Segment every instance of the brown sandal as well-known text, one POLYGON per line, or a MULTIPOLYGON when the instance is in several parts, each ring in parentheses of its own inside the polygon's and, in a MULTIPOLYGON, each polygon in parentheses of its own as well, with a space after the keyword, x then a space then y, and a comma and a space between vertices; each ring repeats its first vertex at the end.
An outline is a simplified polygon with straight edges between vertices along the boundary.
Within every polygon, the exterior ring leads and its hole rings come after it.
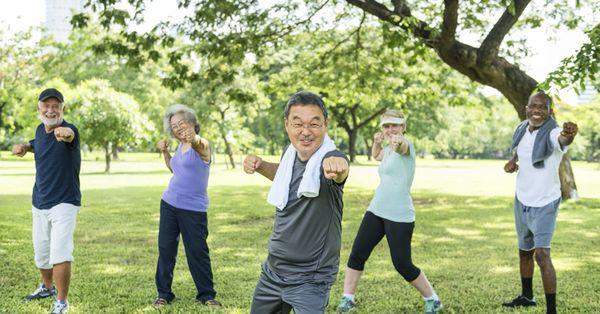
POLYGON ((205 301, 199 303, 201 303, 201 304, 212 307, 220 307, 223 305, 220 302, 214 299, 213 299, 205 301))

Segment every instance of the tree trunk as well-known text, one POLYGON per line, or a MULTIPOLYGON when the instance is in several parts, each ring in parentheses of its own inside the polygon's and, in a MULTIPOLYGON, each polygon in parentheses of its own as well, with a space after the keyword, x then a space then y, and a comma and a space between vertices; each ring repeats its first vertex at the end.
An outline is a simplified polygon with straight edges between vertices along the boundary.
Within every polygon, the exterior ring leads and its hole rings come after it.
POLYGON ((355 129, 351 129, 348 133, 349 141, 349 148, 350 162, 354 164, 356 157, 356 142, 358 133, 358 129, 354 128, 355 129))
POLYGON ((118 149, 118 145, 112 145, 112 159, 115 160, 119 160, 118 149))
POLYGON ((106 164, 105 169, 105 173, 109 173, 110 171, 111 153, 111 146, 110 142, 108 143, 106 143, 104 149, 105 147, 105 162, 106 164))
MULTIPOLYGON (((422 40, 425 45, 435 51, 443 62, 472 80, 494 88, 501 92, 513 106, 522 121, 526 118, 525 107, 531 94, 538 85, 537 81, 515 65, 498 55, 499 48, 504 39, 529 4, 530 0, 514 0, 494 25, 478 48, 463 43, 458 40, 456 35, 459 22, 459 0, 445 0, 441 32, 435 32, 427 22, 412 15, 410 6, 404 1, 392 1, 395 8, 391 9, 382 2, 375 1, 345 0, 350 4, 374 16, 383 21, 397 26, 413 36, 422 40), (401 23, 408 18, 410 19, 408 23, 401 23)), ((565 155, 562 162, 569 165, 559 172, 561 179, 561 188, 565 200, 576 194, 576 187, 570 163, 563 161, 569 156, 565 155)))
POLYGON ((565 154, 560 164, 559 169, 559 174, 561 185, 561 196, 563 200, 571 199, 575 200, 578 198, 576 185, 575 180, 572 169, 569 155, 565 154))
POLYGON ((368 161, 371 161, 371 155, 372 145, 369 144, 369 142, 365 136, 364 141, 366 148, 366 154, 368 161))
POLYGON ((225 151, 228 156, 229 162, 233 170, 234 168, 235 170, 235 163, 232 151, 231 146, 226 137, 226 133, 223 126, 219 123, 219 129, 221 137, 225 145, 225 151))

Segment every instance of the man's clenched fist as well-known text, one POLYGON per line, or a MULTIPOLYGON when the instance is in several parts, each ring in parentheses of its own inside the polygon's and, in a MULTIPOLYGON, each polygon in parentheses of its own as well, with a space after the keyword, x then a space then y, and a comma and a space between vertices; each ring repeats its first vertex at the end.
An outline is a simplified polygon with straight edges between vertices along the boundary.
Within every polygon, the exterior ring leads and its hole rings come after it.
POLYGON ((74 137, 74 133, 72 129, 67 127, 58 127, 54 129, 54 137, 55 135, 57 141, 62 142, 72 142, 72 141, 74 137))
POLYGON ((505 164, 504 169, 505 172, 510 173, 516 172, 519 168, 517 163, 514 159, 512 160, 511 160, 505 164))
POLYGON ((253 174, 261 165, 263 160, 259 157, 254 155, 247 155, 245 159, 244 158, 243 167, 245 172, 249 174, 253 174))
POLYGON ((19 157, 23 157, 27 152, 27 146, 24 144, 17 144, 13 146, 12 150, 12 154, 17 156, 19 157))
POLYGON ((327 179, 332 179, 336 181, 336 182, 340 182, 344 180, 346 175, 348 171, 349 164, 345 158, 332 156, 333 157, 328 157, 323 160, 322 164, 324 175, 327 179))
POLYGON ((572 141, 576 135, 578 131, 578 125, 572 122, 565 122, 563 125, 563 129, 561 133, 561 135, 572 141))

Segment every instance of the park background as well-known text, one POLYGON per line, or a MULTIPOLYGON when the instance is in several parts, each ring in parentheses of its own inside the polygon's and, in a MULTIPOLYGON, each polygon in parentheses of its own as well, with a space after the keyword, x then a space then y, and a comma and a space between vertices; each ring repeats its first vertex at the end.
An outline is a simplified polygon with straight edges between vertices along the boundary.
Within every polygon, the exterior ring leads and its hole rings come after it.
MULTIPOLYGON (((240 170, 244 154, 255 153, 275 162, 287 142, 283 127, 282 109, 289 95, 304 88, 323 94, 331 119, 329 135, 353 161, 344 196, 343 240, 338 281, 331 291, 330 312, 341 295, 344 265, 364 211, 378 183, 377 165, 368 155, 379 116, 386 108, 400 109, 408 116, 408 136, 414 143, 419 157, 413 188, 417 219, 413 244, 415 264, 425 270, 449 313, 484 313, 504 312, 498 305, 520 292, 512 209, 515 175, 502 172, 513 130, 522 117, 524 105, 461 73, 461 68, 446 62, 413 30, 418 23, 410 19, 404 24, 379 19, 368 10, 338 1, 218 1, 179 2, 178 13, 193 19, 171 19, 155 14, 142 23, 134 12, 151 8, 152 2, 132 1, 133 5, 102 6, 105 1, 93 1, 78 25, 64 40, 36 28, 24 29, 13 23, 32 23, 11 19, 0 30, 0 213, 4 218, 0 223, 0 311, 30 313, 47 312, 50 302, 23 303, 19 300, 35 286, 38 276, 32 260, 30 201, 35 172, 31 153, 21 160, 9 154, 11 145, 32 139, 37 123, 37 96, 44 87, 57 87, 66 97, 65 119, 80 127, 83 157, 81 179, 83 202, 76 232, 75 264, 70 297, 73 313, 124 313, 153 311, 149 305, 155 296, 153 277, 157 255, 158 205, 170 175, 154 146, 164 136, 162 116, 166 107, 179 102, 196 109, 202 127, 201 134, 210 140, 215 152, 210 176, 209 242, 218 297, 226 306, 214 312, 247 313, 272 225, 274 209, 265 202, 269 181, 259 176, 247 175, 240 170)), ((579 199, 563 202, 553 245, 553 259, 558 275, 558 307, 569 313, 592 313, 600 309, 596 294, 600 287, 600 98, 593 92, 589 98, 554 97, 557 122, 575 121, 581 130, 569 152, 579 199)), ((496 53, 526 71, 530 62, 544 65, 533 52, 541 45, 532 33, 551 38, 563 30, 577 30, 585 36, 578 46, 568 49, 570 58, 546 68, 524 84, 535 82, 559 97, 566 88, 584 94, 598 87, 598 9, 591 0, 545 6, 543 1, 533 1, 496 53)), ((422 299, 393 269, 384 239, 371 257, 358 293, 360 313, 409 313, 421 311, 422 299)), ((521 1, 468 1, 462 4, 457 36, 479 47, 503 12, 518 12, 521 1)), ((179 298, 167 312, 209 311, 193 303, 194 289, 181 246, 173 289, 179 298)), ((432 29, 440 28, 441 4, 425 1, 412 8, 423 21, 430 17, 432 29)), ((543 291, 537 269, 533 286, 542 306, 520 312, 533 314, 543 310, 543 291)))

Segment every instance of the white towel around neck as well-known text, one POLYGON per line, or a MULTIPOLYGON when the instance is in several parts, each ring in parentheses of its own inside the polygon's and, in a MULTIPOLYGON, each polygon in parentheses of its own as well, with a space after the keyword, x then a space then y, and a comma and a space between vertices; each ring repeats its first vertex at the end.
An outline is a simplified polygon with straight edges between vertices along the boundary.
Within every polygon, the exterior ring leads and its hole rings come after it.
MULTIPOLYGON (((278 210, 283 210, 287 204, 294 163, 297 153, 296 149, 290 143, 281 160, 268 195, 267 201, 278 208, 278 210)), ((320 188, 320 174, 322 161, 326 153, 336 149, 335 143, 326 135, 322 144, 316 152, 309 159, 297 192, 298 199, 302 196, 309 197, 318 197, 320 188)))

